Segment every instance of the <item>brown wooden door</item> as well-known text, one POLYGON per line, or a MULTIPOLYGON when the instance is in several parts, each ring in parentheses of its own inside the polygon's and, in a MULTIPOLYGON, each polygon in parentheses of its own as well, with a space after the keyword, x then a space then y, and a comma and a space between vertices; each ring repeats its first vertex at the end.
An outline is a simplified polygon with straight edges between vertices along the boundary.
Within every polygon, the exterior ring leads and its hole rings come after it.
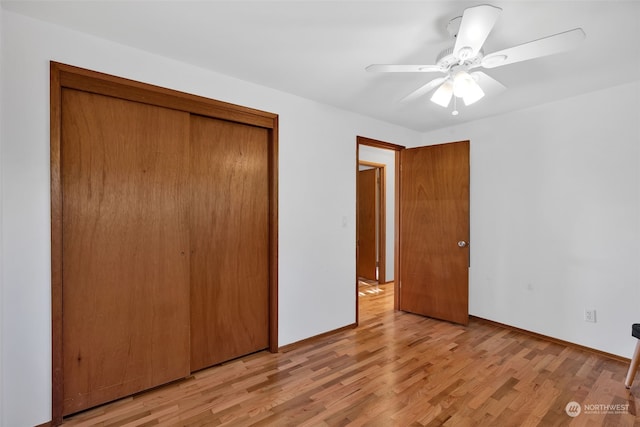
POLYGON ((191 371, 198 370, 246 354, 267 348, 269 344, 269 226, 268 133, 266 129, 193 115, 191 126, 191 371))
POLYGON ((189 114, 168 109, 64 88, 62 95, 61 158, 63 204, 63 244, 62 259, 63 281, 63 414, 69 414, 189 375, 189 299, 188 152, 185 148, 189 130, 189 114))
POLYGON ((377 244, 376 235, 377 231, 376 222, 376 190, 378 173, 376 168, 358 171, 358 178, 357 182, 358 188, 358 219, 357 240, 358 246, 357 269, 357 276, 371 280, 376 280, 377 250, 377 244))
POLYGON ((399 309, 410 312, 463 324, 468 324, 468 276, 469 254, 468 243, 469 233, 469 142, 463 142, 401 150, 400 229, 400 284, 399 309))

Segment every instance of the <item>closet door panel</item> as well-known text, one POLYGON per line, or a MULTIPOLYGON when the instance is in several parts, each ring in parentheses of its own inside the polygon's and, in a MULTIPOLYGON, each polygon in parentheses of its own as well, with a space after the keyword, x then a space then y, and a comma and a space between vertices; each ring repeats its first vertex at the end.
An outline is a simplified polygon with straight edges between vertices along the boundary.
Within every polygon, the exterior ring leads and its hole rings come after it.
POLYGON ((191 370, 195 371, 236 357, 268 348, 269 303, 269 242, 268 131, 262 128, 192 115, 191 126, 191 255, 191 370))
POLYGON ((64 414, 72 413, 189 375, 189 229, 188 220, 189 114, 168 109, 64 88, 62 95, 62 133, 61 150, 63 206, 63 330, 64 414))

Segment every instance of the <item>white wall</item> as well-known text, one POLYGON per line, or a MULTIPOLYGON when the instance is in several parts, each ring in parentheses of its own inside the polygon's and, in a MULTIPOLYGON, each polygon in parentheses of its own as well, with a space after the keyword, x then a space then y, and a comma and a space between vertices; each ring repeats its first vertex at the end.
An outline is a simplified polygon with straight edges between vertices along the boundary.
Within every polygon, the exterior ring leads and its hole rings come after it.
MULTIPOLYGON (((386 173, 386 205, 385 209, 386 219, 386 238, 385 242, 386 246, 385 254, 386 258, 385 269, 385 281, 394 281, 394 255, 395 233, 394 223, 395 221, 395 151, 362 145, 359 147, 359 160, 367 161, 386 165, 385 171, 386 173)), ((393 140, 388 142, 395 143, 393 140)))
POLYGON ((279 344, 284 345, 353 323, 356 319, 353 281, 355 274, 355 141, 358 134, 409 146, 417 144, 421 135, 414 132, 164 58, 3 11, 2 16, 1 108, 2 206, 2 294, 1 309, 2 411, 0 424, 7 427, 35 425, 51 420, 50 263, 49 137, 49 59, 280 114, 279 155, 279 344), (343 217, 348 218, 346 227, 341 226, 343 217))
POLYGON ((470 314, 626 357, 631 357, 635 341, 630 335, 631 323, 640 321, 640 81, 529 109, 424 134, 423 145, 469 139, 471 143, 471 228, 470 314), (596 308, 598 323, 584 323, 584 308, 596 308))
MULTIPOLYGON (((3 153, 2 146, 2 111, 3 107, 0 101, 0 414, 4 413, 3 407, 4 397, 3 355, 3 330, 2 325, 4 320, 3 315, 2 301, 4 301, 3 294, 3 259, 4 261, 3 252, 2 238, 3 220, 3 211, 2 207, 3 199, 3 192, 2 151, 3 153)), ((3 57, 3 33, 2 29, 3 19, 3 11, 0 6, 0 100, 3 99, 2 81, 3 57)), ((0 425, 2 425, 2 418, 0 415, 0 425)))

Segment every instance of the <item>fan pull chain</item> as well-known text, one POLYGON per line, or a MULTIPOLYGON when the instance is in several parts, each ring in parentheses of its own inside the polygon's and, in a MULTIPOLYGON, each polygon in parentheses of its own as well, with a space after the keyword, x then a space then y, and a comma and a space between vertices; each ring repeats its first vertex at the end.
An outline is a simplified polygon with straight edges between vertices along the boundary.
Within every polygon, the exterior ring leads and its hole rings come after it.
POLYGON ((453 106, 453 110, 451 114, 454 116, 457 116, 459 112, 457 110, 457 96, 453 96, 453 100, 454 104, 453 106))

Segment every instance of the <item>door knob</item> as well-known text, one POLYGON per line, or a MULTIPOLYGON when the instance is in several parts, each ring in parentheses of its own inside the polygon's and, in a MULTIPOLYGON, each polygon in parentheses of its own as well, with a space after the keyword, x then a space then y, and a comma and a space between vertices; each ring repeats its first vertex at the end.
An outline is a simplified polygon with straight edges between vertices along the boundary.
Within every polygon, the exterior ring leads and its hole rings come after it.
POLYGON ((459 240, 457 244, 458 246, 458 247, 462 248, 467 247, 468 243, 466 241, 462 240, 460 242, 459 240))

